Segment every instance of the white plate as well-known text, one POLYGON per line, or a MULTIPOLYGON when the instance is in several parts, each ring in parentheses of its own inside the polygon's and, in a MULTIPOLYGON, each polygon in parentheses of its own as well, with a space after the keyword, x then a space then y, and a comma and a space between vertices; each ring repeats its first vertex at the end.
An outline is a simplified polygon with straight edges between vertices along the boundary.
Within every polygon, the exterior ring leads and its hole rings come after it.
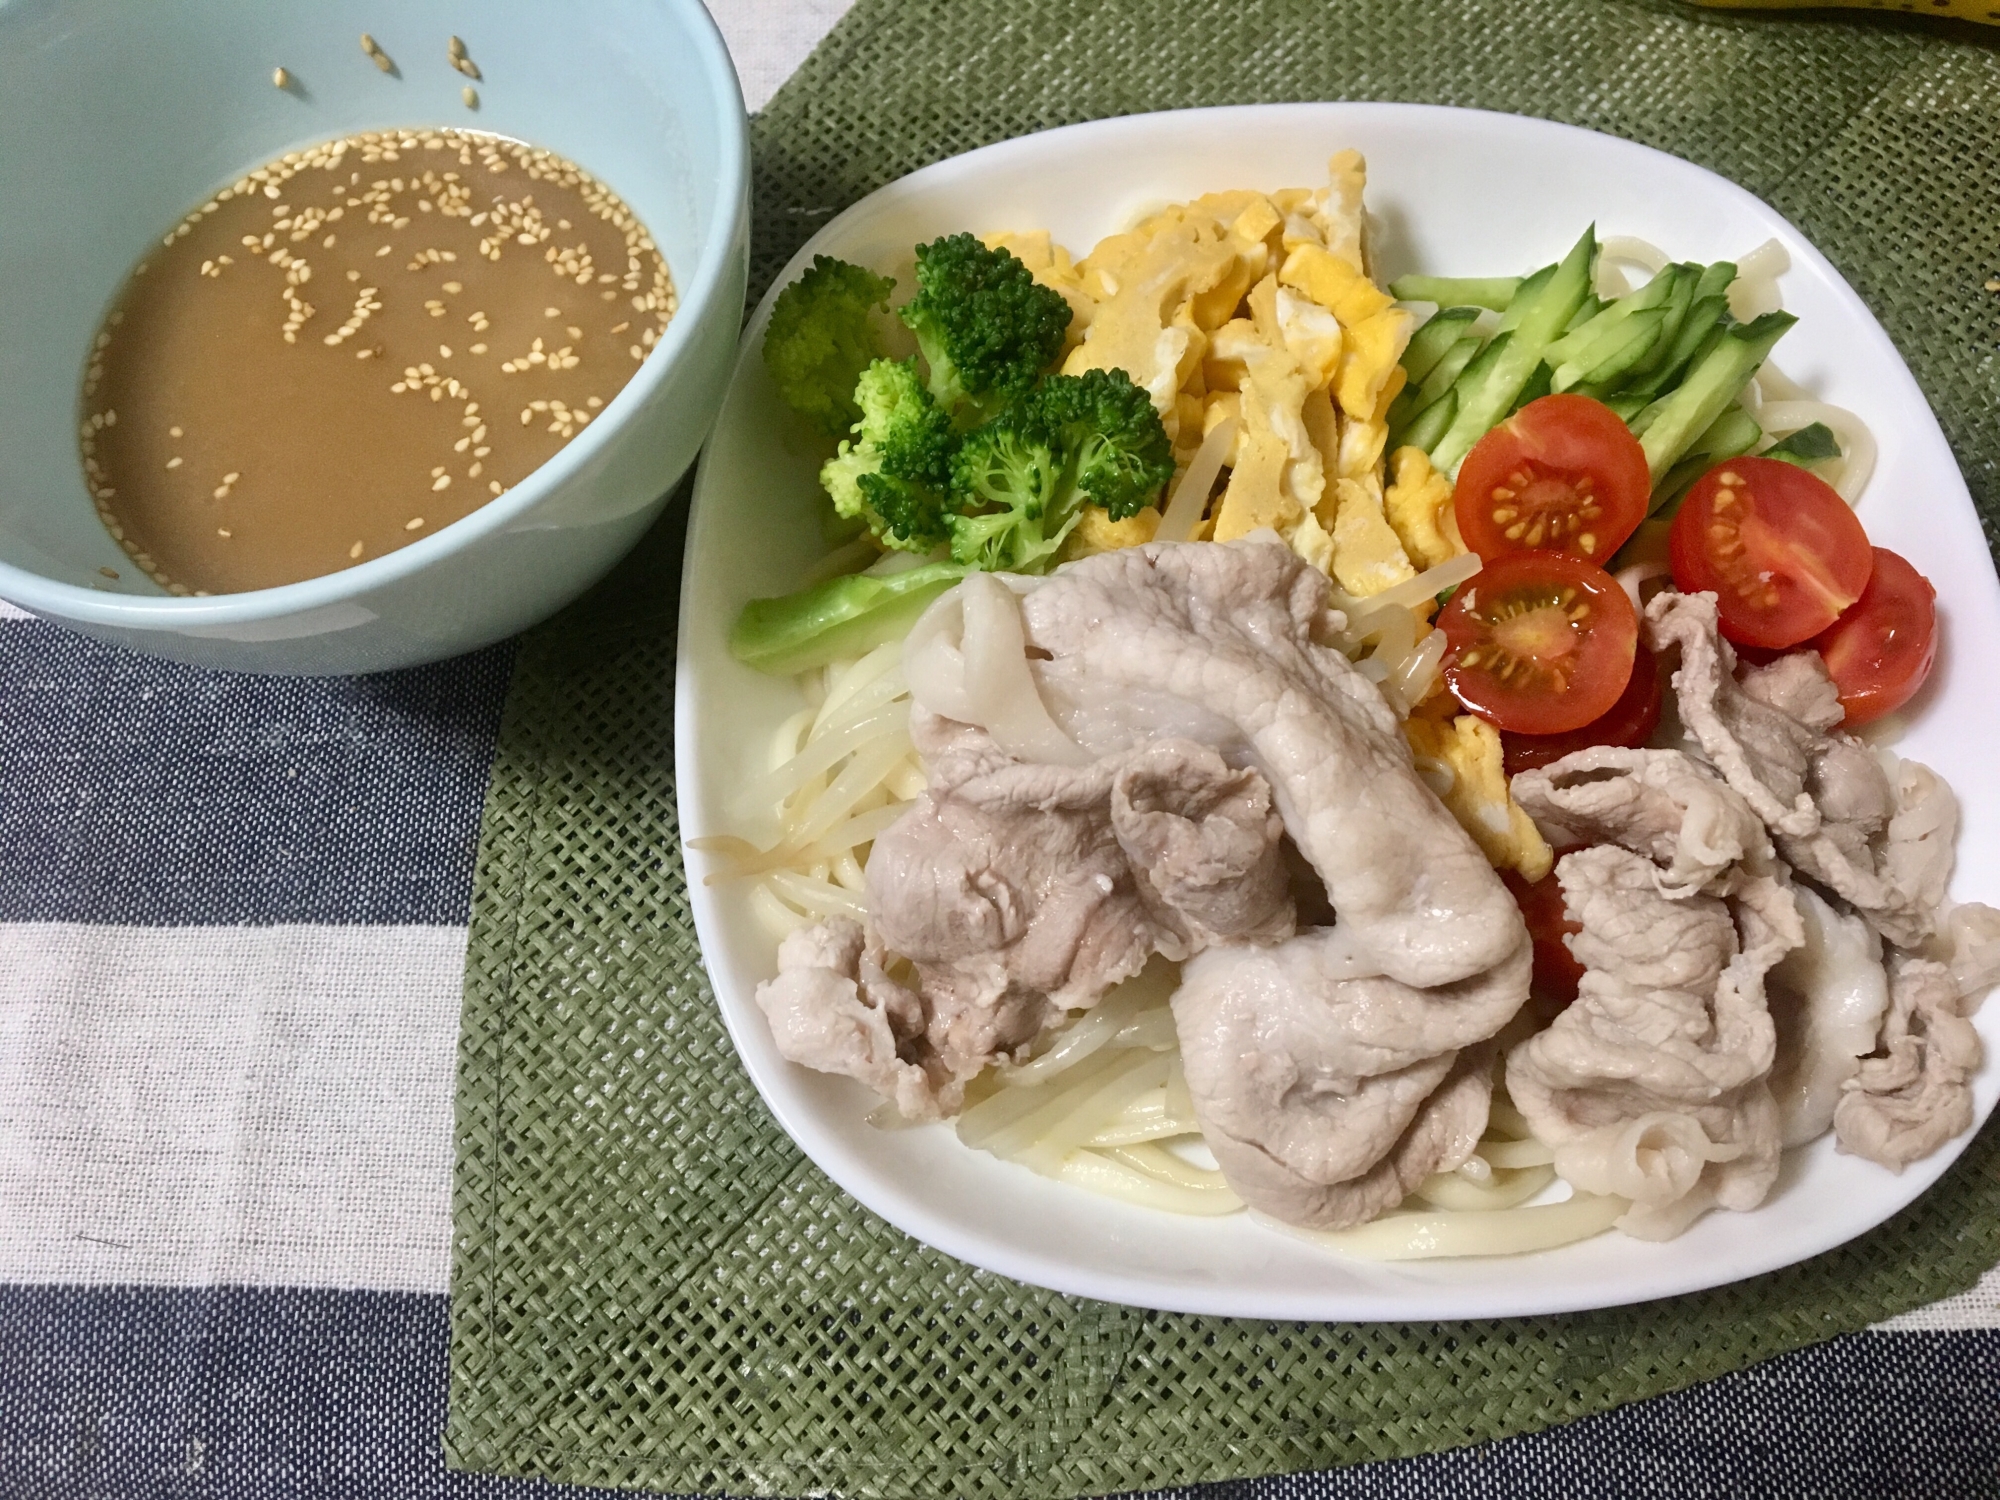
MULTIPOLYGON (((1381 279, 1418 268, 1438 274, 1510 274, 1558 258, 1586 224, 1651 240, 1677 258, 1708 261, 1738 255, 1775 236, 1791 251, 1783 301, 1801 320, 1777 348, 1779 365, 1819 396, 1858 412, 1880 440, 1880 462, 1859 511, 1873 540, 1908 556, 1938 587, 1944 647, 1901 750, 1945 774, 1964 803, 1955 895, 2000 904, 2000 788, 1992 778, 2000 705, 1967 643, 2000 641, 2000 588, 1968 494, 1935 419, 1883 330, 1849 286, 1792 225, 1743 190, 1687 162, 1619 139, 1522 117, 1394 104, 1298 104, 1181 112, 1099 121, 1006 142, 923 169, 873 194, 825 226, 784 271, 781 287, 819 252, 896 272, 907 290, 912 245, 949 232, 1045 227, 1079 256, 1142 207, 1221 189, 1319 185, 1330 153, 1348 145, 1365 152, 1381 279)), ((781 1125, 837 1183, 891 1223, 947 1253, 1008 1276, 1068 1293, 1168 1310, 1279 1319, 1447 1319, 1535 1314, 1610 1306, 1721 1285, 1826 1251, 1883 1221, 1933 1184, 1969 1136, 1898 1174, 1833 1151, 1830 1137, 1792 1154, 1766 1205, 1751 1213, 1713 1212, 1671 1243, 1647 1244, 1617 1234, 1522 1257, 1377 1265, 1346 1260, 1247 1219, 1191 1219, 1132 1207, 1058 1184, 960 1145, 946 1125, 883 1133, 862 1122, 871 1100, 860 1086, 784 1062, 752 997, 755 984, 775 972, 774 946, 738 885, 703 886, 712 858, 689 852, 690 893, 697 930, 725 1019, 746 1066, 781 1125)), ((799 701, 792 686, 741 667, 726 652, 726 630, 746 599, 790 591, 823 551, 815 470, 824 450, 777 401, 757 356, 771 297, 758 310, 699 473, 686 560, 676 698, 679 824, 687 837, 726 832, 726 791, 799 701)), ((2000 1004, 1979 1019, 1990 1059, 1976 1082, 1977 1113, 1983 1122, 2000 1087, 2000 1004)))

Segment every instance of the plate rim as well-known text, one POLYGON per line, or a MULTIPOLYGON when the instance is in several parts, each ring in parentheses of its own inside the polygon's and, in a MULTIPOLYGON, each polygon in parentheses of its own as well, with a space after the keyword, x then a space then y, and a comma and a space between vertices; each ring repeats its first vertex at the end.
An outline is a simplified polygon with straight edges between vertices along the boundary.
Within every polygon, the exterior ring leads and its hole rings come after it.
MULTIPOLYGON (((1169 1312, 1310 1321, 1371 1321, 1548 1315, 1612 1308, 1728 1286, 1803 1262, 1877 1229, 1927 1191, 1971 1143, 1994 1108, 1995 1042, 1987 1037, 1973 1126, 1893 1179, 1887 1207, 1868 1224, 1827 1233, 1786 1235, 1782 1252, 1718 1279, 1700 1272, 1652 1279, 1628 1296, 1576 1291, 1526 1276, 1512 1299, 1413 1276, 1397 1291, 1371 1290, 1359 1301, 1335 1287, 1302 1299, 1228 1283, 1164 1278, 1143 1268, 1110 1274, 1045 1253, 998 1245, 948 1216, 902 1198, 885 1199, 834 1139, 807 1125, 755 1061, 742 1028, 763 1018, 750 997, 728 1002, 707 955, 721 949, 716 901, 696 878, 709 861, 686 847, 691 812, 698 826, 704 788, 696 722, 697 670, 691 654, 702 627, 694 615, 704 522, 719 509, 712 440, 697 465, 682 571, 674 693, 675 799, 690 908, 715 1000, 739 1060, 782 1130, 846 1195, 905 1234, 972 1266, 1061 1294, 1169 1312)), ((1795 265, 1802 260, 1842 295, 1878 340, 1929 423, 1915 438, 1946 457, 1966 513, 1978 521, 1961 473, 1928 400, 1870 307, 1802 230, 1761 198, 1706 167, 1641 142, 1541 117, 1444 105, 1365 101, 1303 101, 1215 106, 1105 117, 1007 138, 932 163, 885 183, 826 222, 786 261, 747 319, 722 409, 726 415, 757 353, 775 296, 827 242, 904 196, 966 172, 1090 137, 1216 120, 1255 123, 1290 116, 1443 122, 1470 129, 1483 119, 1549 134, 1550 138, 1582 137, 1647 157, 1669 172, 1700 174, 1708 186, 1783 232, 1795 265)), ((1359 1263, 1328 1250, 1332 1268, 1408 1271, 1434 1263, 1359 1263)), ((1829 1150, 1828 1136, 1785 1154, 1784 1177, 1794 1176, 1805 1153, 1829 1150)), ((1095 1199, 1109 1209, 1147 1215, 1149 1223, 1184 1223, 1180 1217, 1095 1199)), ((1527 1267, 1552 1251, 1508 1258, 1527 1267)), ((1081 1191, 1045 1180, 1047 1190, 1073 1196, 1081 1191)))

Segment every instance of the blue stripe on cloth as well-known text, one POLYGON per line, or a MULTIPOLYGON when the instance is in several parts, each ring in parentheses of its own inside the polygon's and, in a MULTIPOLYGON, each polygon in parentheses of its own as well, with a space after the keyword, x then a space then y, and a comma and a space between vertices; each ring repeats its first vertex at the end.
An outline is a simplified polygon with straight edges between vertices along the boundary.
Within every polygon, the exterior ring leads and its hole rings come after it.
MULTIPOLYGON (((292 1290, 0 1287, 0 1496, 23 1500, 524 1500, 534 1493, 580 1500, 606 1492, 570 1490, 446 1471, 438 1441, 446 1416, 448 1298, 432 1294, 292 1290)), ((2000 1330, 1857 1335, 1778 1358, 1731 1377, 1535 1435, 1432 1456, 1304 1476, 1208 1486, 1186 1493, 1202 1500, 1483 1500, 1506 1496, 1625 1500, 1633 1496, 1988 1496, 2000 1494, 2000 1330)))
POLYGON ((0 1495, 10 1500, 524 1500, 532 1496, 617 1500, 612 1494, 448 1471, 442 1461, 441 1436, 446 1418, 448 1299, 442 1295, 315 1290, 0 1288, 0 1495))
POLYGON ((457 925, 467 920, 482 802, 512 660, 511 644, 414 670, 348 679, 273 678, 211 672, 146 659, 34 621, 0 624, 0 915, 0 922, 56 921, 156 926, 283 923, 457 925))

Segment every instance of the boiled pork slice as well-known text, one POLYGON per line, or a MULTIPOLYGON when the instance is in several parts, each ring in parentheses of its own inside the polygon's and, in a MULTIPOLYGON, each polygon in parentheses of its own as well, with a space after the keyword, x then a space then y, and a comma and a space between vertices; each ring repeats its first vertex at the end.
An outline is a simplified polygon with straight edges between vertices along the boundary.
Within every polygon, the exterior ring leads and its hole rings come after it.
POLYGON ((1113 826, 1110 803, 1116 765, 1107 761, 1079 767, 1030 764, 1007 758, 979 729, 938 718, 919 707, 912 714, 912 731, 934 781, 911 809, 875 841, 867 868, 870 926, 885 946, 914 963, 931 1042, 953 1076, 964 1080, 996 1060, 1012 1056, 1075 1009, 1091 1006, 1113 985, 1137 973, 1155 952, 1184 957, 1185 938, 1152 913, 1113 826))
POLYGON ((757 986, 756 999, 768 1020, 781 1056, 814 1070, 853 1077, 893 1103, 905 1120, 932 1120, 959 1110, 963 1090, 939 1064, 925 1037, 925 1020, 919 999, 885 973, 881 948, 868 944, 860 924, 838 917, 789 933, 779 946, 777 977, 757 986))
POLYGON ((1739 866, 1768 871, 1773 856, 1766 828, 1746 801, 1708 767, 1680 751, 1599 746, 1577 751, 1546 767, 1522 773, 1512 780, 1512 793, 1553 847, 1614 844, 1650 859, 1657 866, 1656 883, 1661 894, 1674 898, 1717 889, 1739 866))
POLYGON ((1935 933, 1951 868, 1958 809, 1948 785, 1921 765, 1899 761, 1893 778, 1870 747, 1836 728, 1843 716, 1835 689, 1815 652, 1794 652, 1736 678, 1734 652, 1718 633, 1714 595, 1667 593, 1655 598, 1646 611, 1650 642, 1656 651, 1679 651, 1672 680, 1682 724, 1701 752, 1765 821, 1785 862, 1846 900, 1894 944, 1913 948, 1935 933))
POLYGON ((1627 849, 1604 845, 1567 854, 1556 867, 1568 912, 1582 927, 1568 942, 1584 969, 1577 999, 1546 1028, 1511 1049, 1505 1070, 1509 1093, 1537 1136, 1555 1149, 1558 1171, 1579 1188, 1634 1197, 1619 1226, 1640 1237, 1669 1238, 1714 1203, 1743 1211, 1758 1205, 1776 1178, 1781 1147, 1778 1112, 1765 1081, 1775 1056, 1775 1035, 1764 997, 1764 975, 1803 935, 1790 892, 1768 875, 1741 874, 1729 899, 1704 894, 1675 899, 1660 894, 1655 865, 1627 849), (1675 1154, 1697 1150, 1704 1158, 1693 1173, 1657 1151, 1639 1126, 1658 1127, 1658 1116, 1685 1116, 1695 1128, 1678 1127, 1675 1154))
POLYGON ((1273 805, 1270 786, 1255 768, 1231 769, 1214 749, 1191 741, 1171 739, 1154 742, 1123 760, 1113 780, 1110 810, 1115 835, 1133 867, 1143 899, 1156 918, 1183 935, 1190 950, 1220 942, 1272 943, 1291 937, 1297 923, 1283 848, 1284 826, 1273 805))
POLYGON ((1215 946, 1188 962, 1172 1002, 1188 1089, 1205 1137, 1230 1183, 1248 1204, 1289 1222, 1334 1229, 1373 1218, 1433 1171, 1454 1168, 1470 1154, 1484 1127, 1491 1079, 1491 1051, 1483 1045, 1516 1013, 1526 996, 1531 956, 1525 937, 1508 960, 1472 978, 1422 990, 1380 974, 1367 953, 1339 923, 1269 947, 1215 946))
POLYGON ((1319 874, 1340 920, 1382 973, 1418 988, 1468 979, 1512 958, 1523 929, 1513 901, 1474 843, 1417 776, 1398 722, 1375 686, 1336 649, 1319 644, 1337 625, 1327 579, 1267 532, 1229 543, 1152 544, 1105 553, 1068 565, 1020 601, 1036 678, 1064 730, 1098 755, 1137 748, 1125 702, 1136 696, 1154 719, 1170 716, 1163 699, 1184 705, 1183 719, 1226 727, 1225 758, 1255 766, 1267 780, 1287 832, 1319 874))
POLYGON ((1897 1170, 1931 1152, 1947 1140, 1971 1128, 1973 1115, 1970 1079, 1984 1056, 1980 1038, 1963 1013, 1963 993, 1945 965, 1894 953, 1889 962, 1889 1014, 1881 1035, 1881 1055, 1864 1059, 1844 1089, 1832 1117, 1839 1148, 1897 1170))

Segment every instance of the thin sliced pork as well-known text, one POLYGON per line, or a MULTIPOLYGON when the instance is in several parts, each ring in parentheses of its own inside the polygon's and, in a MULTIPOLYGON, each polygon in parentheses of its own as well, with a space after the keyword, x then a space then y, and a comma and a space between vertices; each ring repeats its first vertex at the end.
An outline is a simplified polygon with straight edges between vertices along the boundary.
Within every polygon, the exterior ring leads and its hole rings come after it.
POLYGON ((1627 849, 1604 845, 1565 855, 1556 868, 1569 913, 1582 927, 1568 942, 1585 969, 1576 999, 1549 1027, 1512 1048, 1507 1061, 1507 1088, 1536 1135, 1556 1149, 1560 1169, 1584 1174, 1578 1185, 1608 1191, 1609 1170, 1594 1178, 1587 1163, 1636 1121, 1660 1114, 1688 1116, 1716 1153, 1697 1174, 1656 1173, 1654 1198, 1638 1200, 1619 1224, 1640 1237, 1669 1238, 1712 1203, 1741 1211, 1761 1203, 1776 1175, 1780 1150, 1778 1113, 1765 1082, 1775 1054, 1775 1035, 1764 997, 1764 975, 1803 936, 1791 893, 1767 875, 1740 875, 1729 900, 1703 894, 1675 900, 1661 894, 1653 863, 1627 849))

